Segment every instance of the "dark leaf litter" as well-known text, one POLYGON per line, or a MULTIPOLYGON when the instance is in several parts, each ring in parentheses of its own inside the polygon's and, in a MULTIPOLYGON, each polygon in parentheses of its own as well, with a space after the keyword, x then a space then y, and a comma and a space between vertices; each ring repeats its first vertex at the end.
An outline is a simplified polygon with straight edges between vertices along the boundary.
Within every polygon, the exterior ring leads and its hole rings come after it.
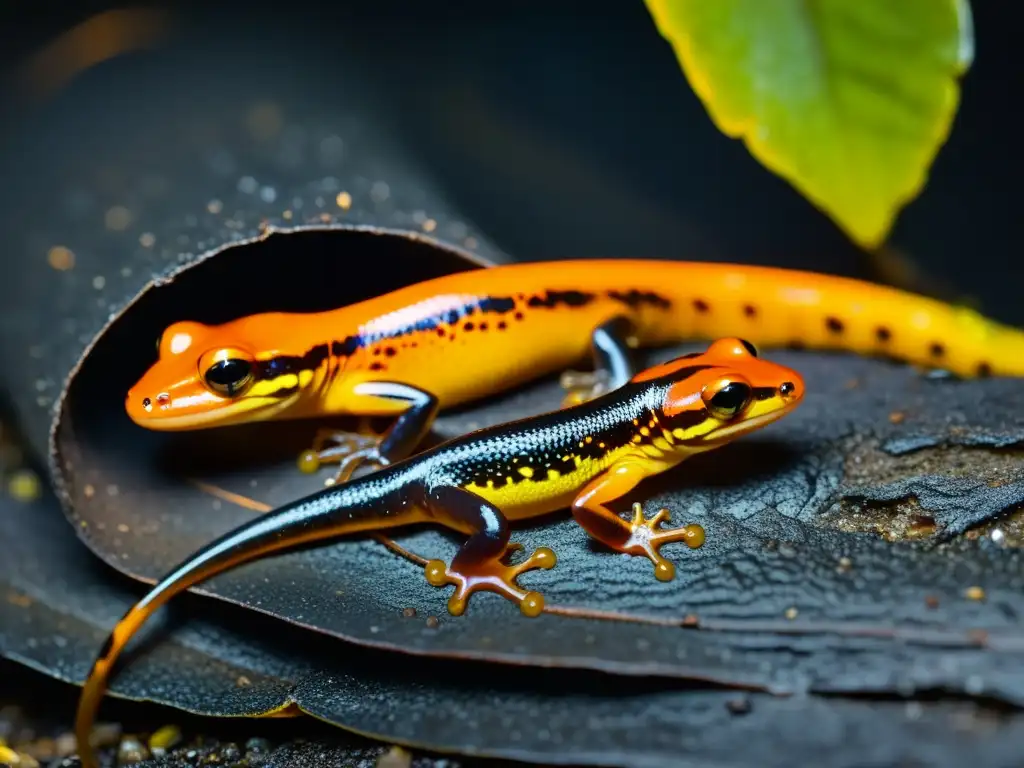
MULTIPOLYGON (((434 751, 570 765, 688 766, 892 765, 907 758, 926 765, 1012 765, 1024 734, 1024 720, 970 701, 902 702, 892 699, 780 697, 565 670, 524 672, 497 665, 412 658, 360 649, 247 612, 187 596, 173 615, 190 619, 156 634, 116 678, 113 687, 118 696, 145 699, 208 715, 253 715, 291 700, 318 718, 392 742, 415 744, 434 751)), ((139 592, 126 580, 116 578, 75 541, 50 497, 36 503, 3 502, 2 541, 17 542, 0 561, 0 649, 5 657, 65 681, 79 683, 107 629, 139 592)), ((279 747, 263 765, 323 767, 369 764, 376 751, 319 736, 279 747)), ((200 766, 211 749, 182 750, 173 758, 149 761, 146 766, 200 766)), ((419 763, 441 768, 444 760, 419 763)))
MULTIPOLYGON (((1005 452, 1024 435, 1024 404, 1018 382, 932 380, 902 366, 848 356, 777 352, 771 356, 804 372, 810 394, 797 412, 759 434, 684 463, 678 470, 642 486, 634 497, 650 509, 668 507, 676 523, 700 522, 709 541, 694 553, 677 544, 665 549, 677 561, 677 579, 668 585, 655 581, 649 562, 603 552, 565 514, 516 532, 525 547, 552 546, 560 558, 555 570, 525 575, 521 583, 544 593, 550 607, 641 619, 615 622, 605 617, 549 615, 525 622, 514 605, 492 595, 475 596, 466 615, 455 620, 444 612, 448 591, 427 586, 421 568, 370 540, 349 540, 263 560, 210 580, 200 590, 358 643, 429 655, 466 657, 536 666, 588 667, 622 674, 680 676, 781 692, 898 693, 932 689, 1024 702, 1021 559, 1018 551, 994 545, 987 536, 968 541, 957 535, 1014 507, 1024 498, 1024 463, 1005 452), (896 526, 900 499, 917 495, 917 515, 933 518, 937 532, 930 541, 900 542, 839 530, 869 507, 896 526), (918 448, 912 474, 900 476, 907 454, 890 448, 908 434, 925 435, 944 447, 918 448), (990 454, 1001 452, 999 481, 985 477, 990 454), (680 630, 686 616, 696 616, 704 631, 680 630), (424 624, 431 615, 441 620, 436 630, 424 624)), ((74 425, 62 425, 62 458, 75 468, 67 475, 77 530, 108 563, 136 577, 153 580, 207 541, 255 514, 195 488, 165 469, 175 457, 191 457, 190 471, 229 491, 273 505, 314 490, 321 482, 295 470, 294 458, 311 433, 278 424, 203 434, 152 435, 98 408, 74 410, 74 425)), ((558 406, 559 389, 549 381, 443 418, 437 431, 444 436, 558 406)), ((434 530, 399 535, 399 543, 423 557, 451 558, 458 541, 434 530)))

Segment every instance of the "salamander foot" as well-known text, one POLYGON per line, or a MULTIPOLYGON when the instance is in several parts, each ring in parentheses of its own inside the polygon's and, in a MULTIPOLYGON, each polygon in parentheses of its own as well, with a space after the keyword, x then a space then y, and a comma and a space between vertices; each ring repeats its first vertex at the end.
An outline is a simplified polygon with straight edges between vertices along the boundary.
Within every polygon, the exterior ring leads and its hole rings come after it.
POLYGON ((560 378, 560 385, 566 392, 562 402, 562 407, 568 407, 590 401, 610 391, 610 378, 607 372, 599 370, 591 372, 565 371, 560 378))
POLYGON ((670 514, 668 509, 662 508, 650 519, 645 518, 641 503, 632 504, 633 518, 630 524, 630 536, 622 546, 620 550, 634 555, 645 556, 653 562, 656 578, 661 581, 671 581, 675 575, 675 566, 661 555, 659 551, 660 547, 671 542, 682 541, 693 550, 702 546, 705 540, 705 532, 701 525, 692 524, 676 528, 662 529, 658 527, 662 522, 669 522, 670 514))
MULTIPOLYGON (((495 592, 517 603, 525 616, 535 617, 544 611, 544 598, 539 592, 522 590, 515 581, 521 574, 534 569, 551 569, 556 565, 557 557, 551 548, 539 547, 524 561, 515 565, 506 565, 499 559, 486 560, 481 562, 461 561, 458 554, 454 559, 451 567, 447 567, 442 560, 430 560, 426 565, 425 571, 427 582, 436 587, 452 584, 457 588, 448 603, 449 613, 458 617, 465 612, 470 595, 479 591, 495 592)), ((510 544, 506 552, 521 548, 519 544, 510 544)))
POLYGON ((339 469, 332 482, 339 483, 348 479, 361 464, 369 463, 381 468, 389 463, 378 451, 382 441, 381 435, 368 435, 357 433, 325 429, 317 432, 312 447, 301 454, 298 459, 299 469, 305 473, 314 473, 324 464, 339 463, 339 469))

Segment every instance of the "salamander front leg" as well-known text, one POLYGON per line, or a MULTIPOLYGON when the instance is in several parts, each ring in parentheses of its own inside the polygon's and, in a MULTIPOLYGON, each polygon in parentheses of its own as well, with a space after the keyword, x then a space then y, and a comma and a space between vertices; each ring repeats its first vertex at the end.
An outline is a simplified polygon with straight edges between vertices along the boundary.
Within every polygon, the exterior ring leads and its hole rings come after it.
POLYGON ((567 371, 562 375, 560 383, 567 393, 563 401, 563 407, 587 401, 625 385, 637 371, 632 352, 639 344, 635 326, 631 320, 623 316, 618 316, 600 325, 592 332, 591 341, 594 368, 592 372, 567 371))
POLYGON ((318 432, 311 448, 300 455, 298 464, 301 471, 314 473, 322 464, 338 462, 340 466, 333 482, 341 482, 348 479, 358 466, 366 462, 381 468, 409 456, 430 431, 439 410, 439 401, 434 395, 406 384, 384 381, 369 381, 358 384, 354 389, 356 396, 385 398, 407 401, 410 405, 382 435, 372 435, 326 430, 318 432))
POLYGON ((517 603, 525 616, 535 617, 543 611, 544 599, 538 592, 522 590, 515 582, 519 575, 530 570, 554 568, 557 557, 548 547, 540 547, 524 561, 516 565, 507 565, 501 561, 508 552, 522 547, 509 543, 510 535, 508 521, 499 509, 475 494, 455 486, 443 486, 432 489, 427 496, 427 508, 438 522, 456 530, 470 533, 470 537, 457 553, 448 567, 440 560, 430 560, 426 566, 426 579, 432 586, 441 587, 451 583, 456 589, 448 604, 449 613, 456 616, 464 614, 470 594, 479 591, 495 592, 517 603))
POLYGON ((574 500, 572 508, 574 518, 593 538, 620 552, 646 557, 654 563, 656 579, 669 582, 675 575, 675 566, 660 554, 660 547, 671 542, 681 541, 691 548, 698 548, 704 543, 705 533, 701 526, 693 524, 677 528, 661 529, 660 524, 669 520, 668 509, 659 510, 651 519, 645 519, 641 504, 633 503, 633 520, 628 523, 604 505, 629 493, 647 474, 639 463, 621 463, 612 467, 585 487, 574 500))

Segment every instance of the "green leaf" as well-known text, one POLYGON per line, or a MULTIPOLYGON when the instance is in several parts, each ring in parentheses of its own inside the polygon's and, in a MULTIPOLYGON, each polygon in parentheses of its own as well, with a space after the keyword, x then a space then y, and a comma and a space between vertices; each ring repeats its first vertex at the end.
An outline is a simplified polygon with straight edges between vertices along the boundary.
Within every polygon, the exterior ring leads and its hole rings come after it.
POLYGON ((899 210, 921 192, 935 154, 946 139, 959 102, 959 80, 973 59, 973 33, 968 0, 651 0, 645 1, 660 32, 672 45, 685 74, 719 129, 728 136, 743 139, 750 152, 766 167, 787 180, 864 247, 873 248, 884 242, 899 210))

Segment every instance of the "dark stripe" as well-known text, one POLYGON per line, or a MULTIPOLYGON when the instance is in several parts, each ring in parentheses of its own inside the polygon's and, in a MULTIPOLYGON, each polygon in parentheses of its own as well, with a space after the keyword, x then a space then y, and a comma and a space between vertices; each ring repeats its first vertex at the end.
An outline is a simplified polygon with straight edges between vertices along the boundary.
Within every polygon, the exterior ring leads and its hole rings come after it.
POLYGON ((404 326, 381 333, 348 336, 343 339, 316 345, 302 355, 283 355, 258 363, 256 373, 258 379, 266 380, 306 370, 315 370, 324 364, 328 357, 350 357, 358 350, 385 340, 394 339, 457 323, 460 319, 478 311, 491 314, 505 314, 515 309, 516 303, 512 297, 490 296, 441 312, 425 315, 404 326))
POLYGON ((753 399, 757 401, 763 401, 771 399, 777 395, 777 389, 773 387, 757 387, 753 389, 753 399))
POLYGON ((257 380, 267 380, 290 374, 296 374, 304 370, 314 370, 319 368, 328 358, 332 346, 344 350, 357 348, 357 337, 350 337, 340 342, 325 343, 316 345, 301 356, 282 355, 257 363, 255 373, 257 380))
MULTIPOLYGON (((702 371, 722 367, 714 365, 694 365, 692 366, 687 366, 676 369, 657 378, 667 380, 671 386, 684 382, 702 371)), ((652 379, 653 382, 658 379, 652 379)))
POLYGON ((680 429, 687 431, 698 426, 707 420, 708 416, 707 409, 703 407, 697 410, 691 410, 683 411, 671 417, 662 417, 666 423, 669 430, 680 429))
POLYGON ((542 296, 532 296, 527 302, 528 306, 536 308, 555 308, 561 305, 572 307, 582 307, 590 303, 596 298, 594 294, 574 290, 562 291, 549 291, 542 296))
POLYGON ((626 292, 613 290, 607 292, 607 296, 612 299, 620 302, 634 309, 647 305, 661 309, 667 309, 672 306, 672 302, 668 299, 654 292, 632 289, 626 292))

